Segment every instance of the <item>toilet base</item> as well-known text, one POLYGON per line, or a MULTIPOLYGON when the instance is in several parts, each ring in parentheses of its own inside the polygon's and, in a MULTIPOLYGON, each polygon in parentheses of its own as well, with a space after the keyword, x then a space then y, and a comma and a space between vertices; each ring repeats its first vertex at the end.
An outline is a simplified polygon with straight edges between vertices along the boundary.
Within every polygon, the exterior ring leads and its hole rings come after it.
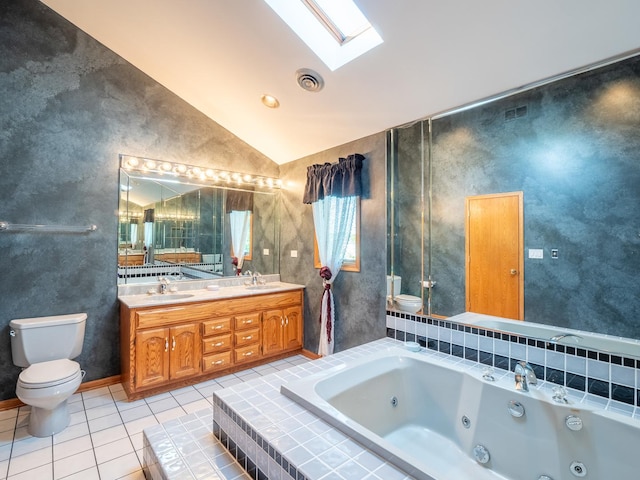
POLYGON ((27 429, 29 434, 35 437, 47 437, 58 433, 65 429, 70 424, 70 416, 68 408, 67 401, 64 401, 51 410, 32 406, 30 414, 28 427, 27 429))

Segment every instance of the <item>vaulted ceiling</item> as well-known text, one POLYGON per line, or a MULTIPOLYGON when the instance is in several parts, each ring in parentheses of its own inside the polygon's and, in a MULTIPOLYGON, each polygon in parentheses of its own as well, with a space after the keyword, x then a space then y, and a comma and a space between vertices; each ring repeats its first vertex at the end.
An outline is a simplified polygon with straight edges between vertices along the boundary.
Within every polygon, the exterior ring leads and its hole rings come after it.
POLYGON ((45 4, 268 157, 281 164, 396 126, 640 48, 640 2, 636 0, 538 0, 534 2, 519 0, 355 0, 382 37, 385 43, 334 71, 330 71, 263 0, 41 0, 45 4), (301 68, 315 69, 325 80, 324 90, 312 93, 299 88, 294 73, 301 68), (278 97, 281 107, 268 110, 259 99, 264 92, 278 97))

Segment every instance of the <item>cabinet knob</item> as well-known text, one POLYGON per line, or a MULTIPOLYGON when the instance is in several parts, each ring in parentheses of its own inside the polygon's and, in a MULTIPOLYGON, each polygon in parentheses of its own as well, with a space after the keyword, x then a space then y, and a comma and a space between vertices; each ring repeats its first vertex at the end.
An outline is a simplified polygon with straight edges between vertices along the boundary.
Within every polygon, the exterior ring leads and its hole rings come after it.
POLYGON ((253 355, 253 351, 251 351, 243 353, 243 356, 249 356, 253 355))
POLYGON ((285 315, 285 325, 289 325, 287 324, 289 323, 288 316, 285 315))
POLYGON ((168 350, 169 342, 168 343, 168 338, 165 338, 165 352, 169 351, 168 350))
POLYGON ((174 351, 176 346, 176 342, 175 337, 174 335, 172 338, 172 351, 174 351))
POLYGON ((219 342, 211 345, 214 347, 219 347, 225 344, 223 343, 225 342, 219 342))
POLYGON ((213 327, 212 328, 212 329, 217 330, 221 329, 222 327, 222 325, 217 325, 213 327))
POLYGON ((252 320, 246 320, 242 322, 245 324, 251 324, 252 322, 252 320))
POLYGON ((217 361, 210 363, 213 365, 219 365, 224 363, 224 361, 222 360, 217 360, 217 361))
POLYGON ((252 339, 252 335, 247 336, 243 337, 243 340, 248 340, 252 339))

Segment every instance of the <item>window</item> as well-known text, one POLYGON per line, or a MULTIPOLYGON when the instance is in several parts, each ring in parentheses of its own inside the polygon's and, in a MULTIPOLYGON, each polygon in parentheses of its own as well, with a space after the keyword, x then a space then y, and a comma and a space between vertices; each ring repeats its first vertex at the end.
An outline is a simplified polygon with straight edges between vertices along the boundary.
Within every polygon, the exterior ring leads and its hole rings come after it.
POLYGON ((314 52, 332 71, 360 56, 383 42, 381 37, 352 0, 264 0, 314 52))
MULTIPOLYGON (((360 272, 360 201, 359 197, 356 206, 356 214, 353 222, 344 260, 341 269, 343 271, 360 272)), ((322 267, 319 254, 316 236, 314 231, 314 267, 318 269, 322 267)))

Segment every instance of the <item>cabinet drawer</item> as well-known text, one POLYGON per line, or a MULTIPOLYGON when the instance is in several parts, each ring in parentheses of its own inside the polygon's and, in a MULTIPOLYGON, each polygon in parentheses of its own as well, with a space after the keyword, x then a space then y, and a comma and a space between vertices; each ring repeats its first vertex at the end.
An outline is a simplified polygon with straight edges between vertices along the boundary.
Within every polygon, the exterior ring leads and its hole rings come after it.
POLYGON ((248 314, 242 315, 237 315, 235 318, 235 330, 245 329, 253 327, 258 327, 260 320, 260 312, 248 314))
POLYGON ((237 347, 243 346, 258 342, 260 339, 260 328, 253 328, 234 332, 234 337, 235 343, 233 344, 237 347))
POLYGON ((206 321, 202 323, 203 327, 203 337, 225 333, 230 332, 231 328, 231 317, 222 318, 211 320, 206 321))
POLYGON ((216 352, 220 352, 231 348, 232 344, 231 334, 215 336, 202 339, 202 348, 203 354, 208 354, 216 352))
POLYGON ((238 364, 258 359, 261 355, 260 354, 260 344, 253 344, 248 346, 234 349, 235 363, 238 364))
POLYGON ((203 363, 202 367, 203 373, 205 373, 220 369, 227 368, 232 365, 231 358, 231 351, 226 351, 228 352, 223 352, 204 356, 202 361, 203 363))

